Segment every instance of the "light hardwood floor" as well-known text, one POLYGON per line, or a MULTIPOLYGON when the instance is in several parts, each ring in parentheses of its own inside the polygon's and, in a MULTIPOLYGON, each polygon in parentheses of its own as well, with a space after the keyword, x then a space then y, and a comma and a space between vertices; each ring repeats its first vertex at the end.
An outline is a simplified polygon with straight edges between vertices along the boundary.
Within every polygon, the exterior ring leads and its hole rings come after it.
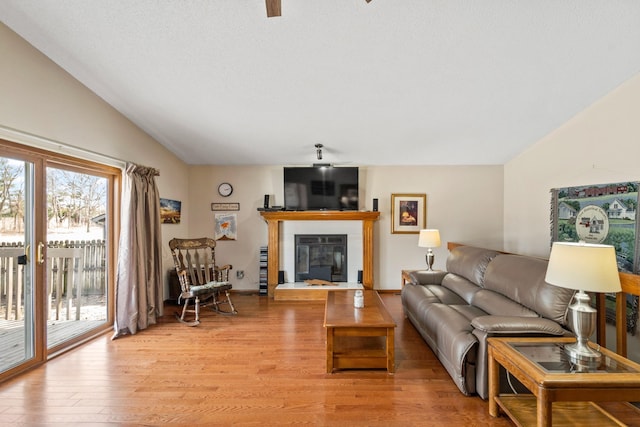
POLYGON ((506 418, 490 418, 487 402, 477 397, 466 397, 459 392, 444 369, 409 322, 403 316, 399 294, 383 294, 382 298, 396 322, 396 373, 392 375, 383 370, 352 370, 326 374, 325 356, 324 301, 276 301, 255 295, 232 294, 239 313, 236 317, 224 317, 203 309, 201 326, 191 328, 178 323, 173 316, 176 307, 168 306, 161 323, 135 335, 112 340, 109 333, 50 361, 45 365, 0 385, 0 425, 65 425, 303 425, 384 426, 512 426, 506 418))

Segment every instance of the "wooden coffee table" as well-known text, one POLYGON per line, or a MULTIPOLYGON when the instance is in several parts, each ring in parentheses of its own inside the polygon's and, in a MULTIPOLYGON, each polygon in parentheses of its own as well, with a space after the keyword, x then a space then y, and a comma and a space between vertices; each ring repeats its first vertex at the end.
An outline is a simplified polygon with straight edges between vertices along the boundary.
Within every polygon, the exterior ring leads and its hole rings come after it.
POLYGON ((364 308, 353 308, 354 291, 328 291, 326 300, 324 326, 327 334, 326 341, 326 357, 327 373, 331 373, 335 369, 342 369, 359 368, 363 369, 386 368, 389 373, 395 372, 394 334, 396 325, 377 292, 372 290, 364 290, 364 308))
POLYGON ((583 371, 577 366, 570 363, 564 353, 563 344, 575 342, 575 338, 488 338, 489 411, 492 416, 498 416, 500 408, 519 426, 535 425, 540 426, 552 426, 552 417, 556 425, 595 425, 599 426, 614 425, 618 426, 623 425, 610 413, 594 402, 619 402, 640 401, 640 365, 614 353, 605 348, 601 348, 602 362, 595 370, 583 371), (499 366, 501 365, 533 393, 532 395, 522 394, 499 394, 500 384, 499 366))

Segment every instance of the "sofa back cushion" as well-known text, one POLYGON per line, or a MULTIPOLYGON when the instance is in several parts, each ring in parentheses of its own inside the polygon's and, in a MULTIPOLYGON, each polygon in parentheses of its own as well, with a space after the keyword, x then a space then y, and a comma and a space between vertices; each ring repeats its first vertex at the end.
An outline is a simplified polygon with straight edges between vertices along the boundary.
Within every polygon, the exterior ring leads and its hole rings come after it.
POLYGON ((472 304, 473 295, 478 291, 482 289, 481 287, 463 277, 456 274, 447 274, 443 279, 440 286, 449 290, 457 295, 461 298, 468 304, 472 304))
POLYGON ((499 252, 493 250, 474 247, 472 246, 460 246, 451 250, 446 263, 446 268, 449 273, 456 274, 465 278, 471 282, 479 286, 483 286, 485 271, 491 260, 497 256, 499 252))
POLYGON ((486 312, 487 314, 494 315, 524 317, 538 317, 538 314, 534 311, 523 305, 497 292, 487 289, 481 289, 473 295, 472 304, 486 312))
POLYGON ((555 321, 562 325, 566 325, 568 307, 571 301, 574 291, 554 286, 544 282, 548 261, 532 257, 508 254, 500 254, 493 259, 486 269, 484 280, 484 287, 499 293, 520 304, 536 312, 541 316, 555 321))

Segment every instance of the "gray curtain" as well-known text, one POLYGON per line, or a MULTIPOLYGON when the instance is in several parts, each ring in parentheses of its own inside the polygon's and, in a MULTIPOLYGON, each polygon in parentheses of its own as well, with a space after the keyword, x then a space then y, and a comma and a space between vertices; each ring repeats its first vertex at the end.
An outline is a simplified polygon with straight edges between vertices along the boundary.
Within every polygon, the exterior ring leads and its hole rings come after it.
POLYGON ((116 310, 113 339, 128 334, 134 334, 139 330, 145 329, 156 322, 157 317, 162 316, 163 306, 162 296, 163 282, 162 277, 161 240, 159 193, 154 179, 160 173, 155 169, 128 163, 123 179, 121 223, 115 295, 116 310))

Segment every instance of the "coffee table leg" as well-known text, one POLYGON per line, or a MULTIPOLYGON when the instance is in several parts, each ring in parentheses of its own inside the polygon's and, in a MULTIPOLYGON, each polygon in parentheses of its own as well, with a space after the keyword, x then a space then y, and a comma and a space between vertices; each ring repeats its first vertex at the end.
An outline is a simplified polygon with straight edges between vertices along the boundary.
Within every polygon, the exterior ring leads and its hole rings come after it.
POLYGON ((552 402, 549 401, 547 394, 545 390, 539 388, 539 393, 537 399, 537 427, 546 427, 552 425, 552 402))
POLYGON ((488 392, 489 408, 489 412, 491 416, 495 417, 499 416, 499 409, 496 400, 495 400, 499 393, 499 366, 498 362, 494 359, 493 354, 493 348, 489 346, 488 351, 488 392))
POLYGON ((326 346, 326 365, 327 373, 332 373, 334 365, 333 364, 334 356, 333 358, 334 344, 334 328, 330 327, 327 327, 326 346))
POLYGON ((394 335, 394 328, 387 328, 386 341, 387 363, 387 369, 388 373, 395 373, 395 358, 394 335))

